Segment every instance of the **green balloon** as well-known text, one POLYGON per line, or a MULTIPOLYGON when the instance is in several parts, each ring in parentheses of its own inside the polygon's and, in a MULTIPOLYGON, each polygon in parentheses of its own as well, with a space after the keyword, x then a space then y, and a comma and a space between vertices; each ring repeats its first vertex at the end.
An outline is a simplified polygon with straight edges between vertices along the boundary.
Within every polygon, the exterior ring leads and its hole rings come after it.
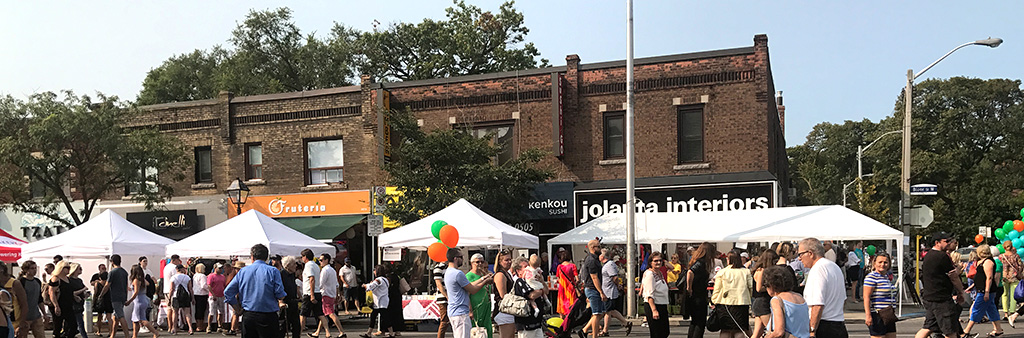
POLYGON ((1023 220, 1024 218, 1024 208, 1022 208, 1020 212, 1020 214, 1023 220))
POLYGON ((432 223, 432 225, 431 230, 432 234, 436 239, 440 240, 440 232, 443 227, 448 224, 444 221, 442 220, 438 220, 432 223))
POLYGON ((1013 230, 1014 226, 1013 222, 1012 220, 1008 220, 1006 221, 1005 221, 1003 226, 1002 229, 1006 232, 1008 233, 1009 231, 1013 230))
POLYGON ((876 247, 874 245, 870 245, 864 249, 870 255, 875 255, 876 251, 876 247))
POLYGON ((999 245, 997 246, 1000 253, 1005 253, 1005 250, 1003 246, 1001 245, 999 245))
POLYGON ((997 228, 994 232, 995 237, 1001 241, 1005 237, 1006 233, 1002 228, 997 228))

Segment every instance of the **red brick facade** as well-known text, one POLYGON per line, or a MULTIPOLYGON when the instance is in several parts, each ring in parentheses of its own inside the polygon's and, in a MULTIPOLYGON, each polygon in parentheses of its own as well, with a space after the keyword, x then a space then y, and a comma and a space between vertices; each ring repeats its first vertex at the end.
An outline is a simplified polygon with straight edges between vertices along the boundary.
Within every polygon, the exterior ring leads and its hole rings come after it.
MULTIPOLYGON (((136 126, 158 125, 161 130, 181 138, 188 147, 211 147, 213 163, 213 184, 198 184, 190 179, 176 185, 175 195, 221 195, 234 178, 244 176, 245 144, 261 143, 263 147, 263 181, 250 184, 254 195, 330 190, 366 189, 384 183, 380 170, 382 130, 378 106, 386 90, 391 109, 409 107, 427 130, 498 124, 513 126, 513 146, 516 152, 533 147, 553 152, 555 143, 553 105, 557 105, 557 86, 553 95, 553 73, 562 79, 564 156, 548 155, 540 164, 555 171, 554 181, 590 182, 625 178, 624 160, 605 160, 603 127, 605 113, 625 110, 625 70, 623 61, 583 65, 576 54, 566 57, 566 66, 501 73, 385 84, 365 82, 357 86, 302 92, 240 97, 225 92, 217 99, 146 106, 147 115, 136 126), (306 186, 304 139, 342 138, 344 150, 344 183, 325 186, 306 186)), ((757 35, 751 47, 637 59, 635 71, 636 96, 635 123, 636 174, 638 178, 754 172, 771 172, 785 188, 786 172, 785 142, 775 100, 767 46, 767 36, 757 35), (703 113, 703 161, 680 164, 678 158, 677 119, 679 107, 700 108, 703 113)))

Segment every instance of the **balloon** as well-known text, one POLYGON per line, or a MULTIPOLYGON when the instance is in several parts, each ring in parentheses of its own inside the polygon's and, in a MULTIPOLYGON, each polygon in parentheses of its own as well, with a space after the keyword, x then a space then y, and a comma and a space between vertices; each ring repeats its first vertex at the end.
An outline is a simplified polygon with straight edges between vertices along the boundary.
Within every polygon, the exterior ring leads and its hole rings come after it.
POLYGON ((1013 230, 1013 225, 1014 227, 1013 221, 1009 220, 1007 221, 1005 221, 1003 226, 1002 229, 1007 233, 1013 230))
POLYGON ((1018 231, 1019 232, 1024 232, 1024 221, 1019 220, 1015 220, 1013 221, 1014 227, 1014 229, 1018 231))
POLYGON ((977 244, 981 244, 985 239, 983 235, 979 234, 975 236, 975 241, 977 244))
POLYGON ((1008 232, 1006 236, 1006 239, 1011 240, 1016 239, 1020 236, 1020 232, 1019 232, 1015 230, 1012 230, 1008 232))
POLYGON ((1024 247, 1024 240, 1022 240, 1021 238, 1017 238, 1011 241, 1014 248, 1021 248, 1023 245, 1024 247))
POLYGON ((1024 218, 1024 208, 1022 208, 1020 212, 1021 217, 1024 218))
POLYGON ((876 247, 873 245, 868 245, 865 249, 866 252, 870 255, 874 255, 876 251, 876 247))
POLYGON ((458 231, 454 226, 450 225, 445 225, 440 231, 440 238, 442 243, 446 246, 450 248, 456 247, 459 241, 459 235, 458 231))
POLYGON ((1005 253, 1005 249, 1004 249, 1003 245, 999 245, 997 246, 998 248, 1000 253, 1005 253))
POLYGON ((1018 251, 1017 252, 1019 256, 1024 256, 1024 248, 1020 248, 1016 250, 1018 251))
POLYGON ((428 256, 433 260, 437 262, 443 262, 448 261, 446 257, 448 248, 440 242, 432 243, 428 248, 428 256))
POLYGON ((998 240, 999 238, 1002 242, 1002 240, 1006 235, 1006 231, 1005 231, 1001 228, 997 228, 996 230, 995 228, 994 234, 998 240))
POLYGON ((440 232, 443 227, 447 225, 446 221, 440 220, 436 220, 438 221, 433 222, 431 228, 432 235, 437 239, 440 240, 441 238, 440 236, 440 232))

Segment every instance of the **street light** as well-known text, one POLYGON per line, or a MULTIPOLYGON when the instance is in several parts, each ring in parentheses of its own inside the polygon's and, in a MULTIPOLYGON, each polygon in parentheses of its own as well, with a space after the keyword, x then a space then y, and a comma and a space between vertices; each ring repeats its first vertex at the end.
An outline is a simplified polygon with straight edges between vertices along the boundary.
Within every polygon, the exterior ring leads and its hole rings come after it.
POLYGON ((236 205, 236 216, 241 214, 241 207, 245 204, 250 191, 250 189, 244 184, 240 178, 236 178, 226 190, 227 195, 231 202, 236 205))
MULTIPOLYGON (((856 183, 860 182, 863 178, 864 177, 869 177, 873 176, 873 173, 869 173, 861 176, 848 183, 843 186, 842 195, 843 193, 843 206, 846 207, 847 205, 847 194, 846 192, 848 187, 853 184, 856 183)), ((863 192, 858 192, 861 193, 863 192)))

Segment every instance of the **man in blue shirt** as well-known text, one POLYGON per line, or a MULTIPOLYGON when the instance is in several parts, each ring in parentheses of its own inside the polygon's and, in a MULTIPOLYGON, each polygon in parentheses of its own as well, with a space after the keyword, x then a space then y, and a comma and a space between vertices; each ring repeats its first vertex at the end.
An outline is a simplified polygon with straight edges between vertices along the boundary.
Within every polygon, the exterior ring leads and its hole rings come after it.
POLYGON ((277 313, 283 300, 286 295, 279 270, 265 263, 269 256, 269 249, 262 244, 256 244, 251 249, 252 264, 241 269, 225 289, 224 293, 226 302, 234 307, 235 311, 242 314, 241 325, 242 338, 276 338, 280 336, 277 313))
POLYGON ((489 274, 473 282, 469 282, 464 272, 458 269, 464 263, 464 258, 459 249, 452 248, 447 251, 448 268, 444 273, 444 285, 448 298, 448 303, 447 312, 453 331, 454 338, 470 338, 470 333, 472 326, 470 319, 470 302, 469 295, 477 292, 484 286, 493 281, 493 274, 489 274))

